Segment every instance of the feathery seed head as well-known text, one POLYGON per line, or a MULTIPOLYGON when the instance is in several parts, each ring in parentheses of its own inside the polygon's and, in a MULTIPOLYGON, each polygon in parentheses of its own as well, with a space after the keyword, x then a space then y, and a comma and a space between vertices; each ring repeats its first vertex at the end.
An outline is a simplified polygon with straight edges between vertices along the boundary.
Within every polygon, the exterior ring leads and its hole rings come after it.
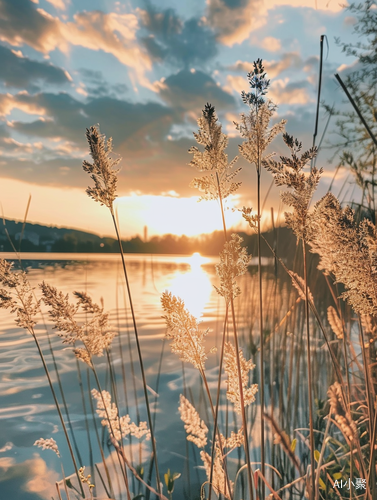
POLYGON ((333 306, 329 306, 327 309, 327 318, 332 330, 336 336, 339 340, 343 339, 343 325, 341 320, 337 312, 333 306))
POLYGON ((90 154, 93 160, 93 164, 85 160, 83 162, 83 169, 89 174, 94 183, 94 187, 88 187, 86 191, 89 196, 96 201, 112 210, 114 201, 117 196, 116 192, 117 182, 117 174, 120 170, 116 168, 122 158, 113 159, 111 156, 112 148, 112 140, 111 138, 106 141, 106 137, 101 134, 98 126, 92 126, 86 130, 86 136, 89 146, 90 154))
MULTIPOLYGON (((210 478, 212 468, 212 485, 218 495, 223 495, 225 498, 230 500, 232 497, 232 492, 229 492, 228 486, 225 477, 225 473, 223 468, 221 459, 216 447, 216 453, 214 459, 213 468, 212 465, 212 461, 211 457, 207 452, 203 451, 200 452, 200 456, 204 466, 208 481, 210 478)), ((229 480, 230 486, 233 491, 234 483, 229 480)))
POLYGON ((97 407, 96 411, 100 418, 102 418, 101 424, 105 427, 107 427, 110 434, 118 441, 127 436, 131 435, 139 439, 145 436, 146 440, 150 439, 150 431, 147 426, 147 422, 142 422, 138 425, 131 421, 130 415, 122 416, 118 416, 118 409, 115 403, 111 401, 111 396, 109 392, 104 390, 100 392, 95 389, 91 389, 92 396, 97 402, 97 407))
POLYGON ((354 221, 354 212, 348 207, 342 209, 338 200, 329 192, 315 205, 310 222, 310 234, 309 242, 311 246, 311 251, 320 254, 319 269, 324 269, 327 274, 332 273, 338 282, 345 284, 346 291, 340 296, 348 301, 357 314, 377 316, 377 271, 376 267, 377 253, 376 248, 377 232, 373 223, 365 219, 358 224, 354 221))
POLYGON ((80 480, 83 484, 87 484, 90 491, 96 486, 90 482, 91 475, 90 474, 86 476, 84 475, 85 465, 78 470, 78 472, 80 480))
POLYGON ((181 394, 180 397, 180 404, 179 409, 181 420, 185 423, 184 427, 187 434, 187 440, 192 442, 199 448, 203 448, 207 445, 207 440, 208 428, 204 422, 200 417, 193 405, 189 402, 187 398, 181 394))
POLYGON ((198 144, 204 146, 204 151, 200 151, 197 147, 191 147, 188 152, 193 154, 193 159, 189 164, 197 169, 201 172, 210 172, 202 177, 195 177, 189 185, 204 193, 201 198, 207 200, 218 199, 220 194, 222 199, 226 198, 237 190, 241 183, 232 182, 233 178, 238 174, 241 168, 231 171, 238 158, 236 157, 228 164, 228 155, 224 152, 228 144, 228 139, 226 135, 222 133, 222 128, 215 113, 215 109, 211 104, 207 103, 198 121, 199 131, 194 136, 198 144))
POLYGON ((330 405, 330 412, 335 415, 335 420, 339 427, 341 431, 348 441, 353 441, 353 440, 357 433, 357 428, 355 423, 351 415, 348 410, 345 406, 343 402, 341 387, 338 381, 329 387, 328 393, 330 405))
POLYGON ((265 101, 262 96, 266 95, 268 89, 270 85, 270 80, 266 79, 266 74, 264 71, 264 67, 261 59, 258 58, 253 64, 253 70, 247 74, 248 81, 253 92, 246 93, 245 91, 241 91, 241 96, 244 103, 249 105, 251 107, 257 107, 262 105, 265 101))
POLYGON ((269 145, 277 135, 283 132, 285 128, 286 120, 282 120, 269 128, 270 122, 276 107, 271 101, 266 101, 257 106, 250 106, 250 112, 246 115, 242 113, 240 116, 241 122, 233 122, 236 128, 244 140, 243 144, 239 145, 239 149, 240 153, 249 163, 254 164, 259 173, 263 161, 265 162, 274 156, 275 153, 265 154, 266 150, 269 145))
POLYGON ((68 293, 65 295, 54 287, 43 282, 40 286, 43 294, 43 300, 49 307, 49 314, 55 323, 55 327, 59 332, 59 336, 63 338, 63 343, 74 344, 79 340, 84 344, 84 348, 75 348, 74 352, 77 358, 92 366, 91 360, 92 356, 102 356, 104 350, 109 347, 116 333, 109 324, 108 319, 108 314, 103 312, 103 308, 94 303, 90 297, 84 292, 73 292, 78 300, 76 304, 70 304, 68 293), (77 318, 81 311, 85 313, 87 318, 84 322, 79 322, 77 318))
MULTIPOLYGON (((289 275, 291 276, 292 284, 296 289, 298 292, 300 298, 304 301, 306 300, 305 280, 296 273, 292 271, 288 271, 289 275)), ((309 302, 314 303, 314 298, 308 286, 308 298, 309 302)))
POLYGON ((223 251, 220 254, 220 263, 215 267, 221 283, 220 287, 215 287, 218 293, 224 297, 227 303, 232 299, 235 299, 241 292, 236 282, 236 278, 246 273, 249 260, 249 256, 245 248, 241 246, 243 239, 237 234, 233 233, 230 240, 225 243, 223 251))
POLYGON ((0 291, 0 308, 10 309, 11 313, 16 313, 16 324, 25 329, 34 336, 34 327, 37 322, 36 317, 39 311, 40 305, 40 301, 35 299, 32 288, 26 277, 26 272, 20 272, 17 273, 12 271, 13 264, 2 259, 0 261, 0 284, 4 286, 0 291))
POLYGON ((183 301, 179 298, 174 296, 169 292, 165 291, 162 295, 161 300, 162 306, 166 314, 163 318, 165 319, 167 327, 166 338, 174 340, 170 345, 173 352, 177 353, 182 361, 186 361, 191 363, 202 372, 205 368, 205 361, 207 358, 204 347, 204 338, 208 331, 200 330, 196 318, 186 309, 183 301))
POLYGON ((302 148, 302 144, 287 133, 282 136, 285 143, 291 152, 291 157, 280 156, 280 162, 270 159, 263 159, 263 165, 270 171, 271 171, 277 186, 285 186, 289 189, 281 194, 281 198, 284 203, 293 208, 293 212, 287 212, 284 214, 286 223, 294 232, 298 239, 308 240, 309 222, 309 205, 313 195, 317 187, 323 170, 318 170, 314 166, 307 175, 302 171, 309 161, 316 156, 318 150, 314 147, 298 156, 302 148))
POLYGON ((45 438, 41 438, 37 440, 36 440, 33 446, 37 446, 43 449, 43 450, 48 449, 49 449, 55 452, 58 457, 60 457, 60 453, 56 442, 53 438, 43 439, 45 438))
MULTIPOLYGON (((234 346, 229 342, 225 342, 224 359, 224 369, 228 377, 227 384, 227 399, 233 403, 234 403, 235 410, 239 415, 242 412, 238 372, 237 355, 234 346)), ((239 356, 241 371, 241 376, 243 391, 244 406, 246 407, 255 401, 255 395, 258 390, 258 385, 256 384, 249 386, 249 371, 253 369, 255 366, 251 360, 247 361, 244 357, 241 348, 239 351, 239 356)))

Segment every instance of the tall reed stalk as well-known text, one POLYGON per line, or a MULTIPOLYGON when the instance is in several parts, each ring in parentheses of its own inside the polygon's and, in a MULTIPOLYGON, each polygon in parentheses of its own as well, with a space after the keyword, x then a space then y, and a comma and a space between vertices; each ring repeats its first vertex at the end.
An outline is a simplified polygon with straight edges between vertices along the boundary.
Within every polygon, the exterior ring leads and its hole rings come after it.
POLYGON ((87 188, 87 193, 91 198, 105 206, 109 209, 113 223, 119 248, 124 276, 126 284, 132 318, 141 374, 149 428, 150 427, 153 455, 155 466, 157 486, 157 490, 161 495, 161 485, 158 464, 157 452, 149 401, 143 360, 130 287, 121 239, 118 226, 116 221, 113 204, 116 197, 117 173, 119 172, 115 168, 121 160, 120 157, 114 160, 110 157, 112 150, 112 139, 106 140, 104 136, 100 134, 99 129, 93 126, 86 130, 86 135, 88 142, 91 155, 94 163, 92 164, 85 160, 83 163, 84 170, 90 174, 91 178, 94 182, 94 187, 87 188))

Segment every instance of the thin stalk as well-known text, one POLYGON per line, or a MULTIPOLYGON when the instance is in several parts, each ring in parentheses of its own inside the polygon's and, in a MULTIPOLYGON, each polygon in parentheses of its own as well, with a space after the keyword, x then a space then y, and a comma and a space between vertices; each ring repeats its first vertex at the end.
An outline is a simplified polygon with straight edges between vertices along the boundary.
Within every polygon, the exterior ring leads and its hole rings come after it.
MULTIPOLYGON (((125 366, 125 362, 123 353, 123 349, 121 337, 120 315, 119 312, 119 292, 118 281, 119 273, 117 267, 116 299, 116 310, 117 326, 119 334, 118 335, 118 346, 120 355, 122 375, 123 389, 125 397, 125 402, 126 412, 129 413, 128 393, 127 388, 125 366)), ((132 439, 130 434, 129 438, 130 446, 130 455, 131 463, 133 462, 132 439)), ((136 478, 132 477, 132 484, 134 490, 135 488, 135 479, 136 478)), ((138 421, 140 421, 139 414, 138 416, 138 421)), ((138 405, 135 406, 138 408, 138 405)))
POLYGON ((158 492, 151 486, 146 483, 139 475, 136 470, 130 463, 125 455, 123 450, 119 447, 118 443, 114 438, 113 443, 114 447, 115 447, 118 454, 121 455, 126 465, 138 480, 143 484, 153 493, 162 500, 169 500, 163 494, 158 492))
MULTIPOLYGON (((363 360, 366 389, 367 402, 369 417, 369 432, 370 440, 375 433, 373 428, 374 422, 374 402, 372 396, 372 385, 370 380, 368 364, 367 356, 366 352, 364 335, 360 317, 360 315, 358 316, 360 335, 361 345, 363 360)), ((369 471, 370 487, 371 491, 374 491, 376 477, 375 470, 375 461, 374 442, 371 442, 371 455, 369 471)))
POLYGON ((308 384, 309 410, 309 420, 310 442, 311 479, 311 490, 309 493, 310 498, 314 500, 315 488, 315 473, 314 444, 314 435, 313 412, 313 404, 312 381, 311 354, 310 338, 309 313, 309 301, 307 277, 307 258, 306 253, 305 242, 303 239, 302 242, 304 270, 305 290, 305 307, 306 323, 307 345, 307 362, 308 384))
MULTIPOLYGON (((90 397, 89 399, 93 424, 101 457, 106 475, 108 483, 110 490, 110 495, 105 486, 106 492, 109 498, 115 497, 112 483, 109 472, 106 462, 104 453, 99 434, 97 425, 97 421, 95 417, 95 410, 94 410, 92 398, 90 397)), ((91 393, 90 377, 89 366, 87 369, 87 383, 88 393, 91 393)), ((97 468, 97 464, 96 465, 97 468)))
MULTIPOLYGON (((201 379, 204 384, 206 393, 208 398, 213 419, 217 424, 217 420, 215 415, 215 411, 212 399, 204 369, 203 367, 199 367, 198 369, 201 376, 201 379)), ((226 460, 222 457, 223 464, 226 481, 226 485, 228 486, 229 494, 230 498, 232 498, 229 478, 227 470, 226 460)), ((216 424, 214 428, 216 432, 217 430, 217 435, 219 443, 220 449, 223 450, 221 434, 216 424)), ((187 330, 188 336, 191 343, 194 351, 196 350, 196 344, 191 335, 189 330, 187 330)), ((214 448, 215 443, 213 443, 214 448)))
MULTIPOLYGON (((265 451, 264 446, 265 440, 264 413, 265 403, 264 380, 264 336, 263 313, 263 301, 262 278, 261 253, 261 174, 260 165, 257 171, 257 192, 258 200, 257 198, 258 208, 257 206, 258 214, 258 271, 259 293, 259 317, 260 339, 260 385, 259 389, 260 399, 260 413, 261 451, 261 471, 264 478, 265 476, 265 451)), ((265 497, 265 486, 262 482, 262 496, 265 497)))
MULTIPOLYGON (((209 401, 212 414, 214 420, 215 422, 215 411, 207 380, 207 379, 203 370, 200 370, 201 375, 203 380, 207 396, 209 401)), ((228 487, 230 499, 232 496, 230 485, 229 477, 228 475, 226 461, 224 457, 222 457, 223 464, 227 487, 228 487)), ((219 442, 220 449, 223 450, 221 435, 217 425, 217 427, 215 427, 216 432, 217 430, 217 435, 219 442)), ((213 446, 214 448, 214 444, 213 442, 213 446)))
MULTIPOLYGON (((82 400, 85 423, 85 426, 88 444, 89 450, 90 472, 92 477, 94 477, 94 465, 93 450, 91 442, 91 438, 89 429, 88 414, 86 406, 81 373, 81 369, 79 364, 80 362, 76 357, 76 367, 78 378, 81 396, 82 400)), ((80 463, 83 463, 80 458, 79 456, 80 463)))
POLYGON ((161 490, 160 477, 158 465, 156 445, 155 440, 151 414, 150 410, 144 366, 141 350, 135 316, 130 288, 122 246, 120 236, 113 209, 111 208, 110 210, 118 242, 126 284, 129 300, 133 324, 140 368, 142 378, 144 395, 145 398, 148 422, 151 434, 151 438, 153 453, 155 464, 157 487, 159 494, 161 494, 161 490))
MULTIPOLYGON (((254 500, 253 489, 253 483, 249 448, 247 422, 246 417, 246 413, 244 404, 243 389, 241 369, 239 354, 239 349, 234 304, 233 298, 231 296, 230 300, 232 319, 236 355, 238 375, 242 418, 244 433, 244 444, 248 473, 248 481, 250 497, 250 500, 254 500)), ((227 233, 222 198, 218 173, 216 170, 217 185, 218 183, 219 200, 221 211, 225 241, 227 241, 227 233)))
POLYGON ((48 369, 44 358, 43 353, 38 340, 36 336, 33 328, 32 327, 31 332, 36 344, 48 381, 52 394, 58 413, 62 426, 63 430, 67 443, 73 464, 80 488, 83 499, 85 495, 81 481, 79 476, 78 469, 72 448, 70 441, 65 423, 60 408, 48 369))
MULTIPOLYGON (((100 393, 104 409, 106 413, 107 420, 109 424, 110 432, 110 437, 111 437, 116 441, 115 435, 107 409, 106 404, 103 397, 101 386, 98 376, 93 364, 92 365, 92 371, 94 375, 96 382, 96 384, 100 393)), ((128 500, 132 500, 130 494, 127 473, 123 467, 118 453, 117 454, 119 462, 119 463, 124 480, 126 488, 127 496, 128 500)), ((119 414, 118 417, 119 419, 119 414)))
POLYGON ((377 146, 377 139, 376 137, 371 130, 361 113, 361 112, 356 103, 350 94, 347 88, 338 74, 334 74, 335 77, 341 86, 358 116, 366 129, 369 135, 376 146, 377 146))
MULTIPOLYGON (((217 389, 217 393, 215 411, 214 427, 213 438, 213 443, 215 443, 216 433, 218 422, 218 414, 220 398, 221 382, 222 364, 223 366, 224 349, 225 343, 226 331, 228 316, 228 306, 227 304, 224 322, 223 335, 221 351, 219 366, 219 372, 217 389)), ((208 500, 211 500, 212 492, 213 467, 214 462, 215 446, 212 446, 211 459, 211 467, 209 481, 209 491, 208 500)))

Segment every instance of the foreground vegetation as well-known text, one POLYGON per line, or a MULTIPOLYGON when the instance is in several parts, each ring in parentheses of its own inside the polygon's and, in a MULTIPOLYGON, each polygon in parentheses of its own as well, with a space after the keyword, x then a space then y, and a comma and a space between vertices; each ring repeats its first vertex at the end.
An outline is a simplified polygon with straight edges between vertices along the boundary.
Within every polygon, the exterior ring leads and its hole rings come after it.
MULTIPOLYGON (((163 292, 161 303, 171 348, 183 362, 194 366, 201 381, 201 406, 189 393, 181 394, 178 409, 189 441, 195 446, 205 473, 201 491, 190 492, 186 484, 182 489, 188 499, 302 499, 374 498, 376 493, 376 434, 377 426, 376 393, 377 288, 376 279, 377 253, 377 233, 374 221, 374 183, 356 214, 329 192, 314 205, 312 199, 323 171, 315 167, 316 147, 303 151, 301 142, 287 133, 285 120, 271 125, 276 107, 267 97, 270 84, 260 59, 248 75, 249 91, 241 94, 247 110, 235 125, 242 139, 239 152, 255 170, 257 193, 256 211, 246 206, 241 211, 245 222, 255 233, 258 274, 252 279, 248 266, 250 257, 239 234, 229 234, 224 209, 227 197, 239 190, 237 157, 229 162, 226 152, 227 140, 212 104, 206 104, 198 121, 199 131, 193 134, 198 144, 190 149, 192 166, 200 172, 191 184, 206 198, 219 201, 219 217, 223 223, 222 243, 219 249, 218 282, 216 289, 224 302, 216 386, 209 385, 207 364, 213 350, 206 346, 207 332, 186 308, 183 301, 169 292, 163 292), (288 208, 284 220, 296 239, 295 256, 290 262, 283 260, 273 238, 267 239, 261 231, 261 170, 266 168, 282 191, 282 200, 288 208), (263 279, 262 248, 268 248, 276 263, 273 287, 263 279), (277 160, 267 149, 277 135, 282 135, 289 154, 277 160), (285 274, 292 286, 283 290, 280 274, 285 274), (317 254, 318 272, 313 269, 310 254, 317 254), (239 284, 249 281, 254 285, 248 292, 239 284)), ((155 420, 126 265, 113 206, 116 196, 118 159, 112 157, 112 143, 94 126, 86 129, 91 160, 82 164, 92 181, 87 194, 107 209, 112 220, 122 266, 144 399, 142 403, 135 401, 145 411, 146 421, 132 422, 130 416, 120 414, 124 386, 118 384, 112 349, 116 333, 102 305, 95 304, 86 293, 74 291, 72 299, 44 281, 37 292, 33 290, 24 272, 14 272, 11 263, 0 261, 0 305, 16 315, 16 323, 33 337, 47 376, 71 457, 68 478, 62 469, 62 481, 56 485, 57 498, 93 498, 97 488, 103 490, 105 498, 115 498, 115 483, 122 483, 127 500, 146 498, 173 499, 176 481, 183 481, 182 471, 161 471, 159 444, 155 437, 155 420), (101 460, 87 475, 84 464, 79 463, 67 406, 62 410, 59 396, 53 382, 35 330, 42 309, 47 310, 54 327, 64 343, 72 347, 72 355, 87 368, 94 407, 113 452, 107 457, 98 426, 94 426, 92 446, 101 460), (105 356, 107 364, 107 384, 105 390, 96 369, 97 357, 105 356), (148 446, 149 460, 142 460, 142 446, 148 446), (139 442, 139 453, 133 454, 130 444, 139 442)), ((47 436, 36 441, 36 445, 60 453, 54 440, 47 436)), ((133 372, 123 376, 136 380, 133 372)), ((158 408, 163 412, 171 412, 172 408, 158 408)))

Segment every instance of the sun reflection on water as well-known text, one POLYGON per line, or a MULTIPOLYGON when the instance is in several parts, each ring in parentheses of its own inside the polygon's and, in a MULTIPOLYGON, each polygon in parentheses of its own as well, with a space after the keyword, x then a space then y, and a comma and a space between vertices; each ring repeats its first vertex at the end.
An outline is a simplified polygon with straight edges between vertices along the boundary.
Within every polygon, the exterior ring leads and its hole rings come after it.
POLYGON ((205 270, 201 266, 210 261, 210 259, 203 257, 197 251, 185 262, 188 262, 190 266, 186 273, 177 275, 173 280, 168 288, 171 293, 184 301, 186 307, 193 316, 198 319, 202 316, 205 308, 209 301, 212 287, 209 277, 205 270))

